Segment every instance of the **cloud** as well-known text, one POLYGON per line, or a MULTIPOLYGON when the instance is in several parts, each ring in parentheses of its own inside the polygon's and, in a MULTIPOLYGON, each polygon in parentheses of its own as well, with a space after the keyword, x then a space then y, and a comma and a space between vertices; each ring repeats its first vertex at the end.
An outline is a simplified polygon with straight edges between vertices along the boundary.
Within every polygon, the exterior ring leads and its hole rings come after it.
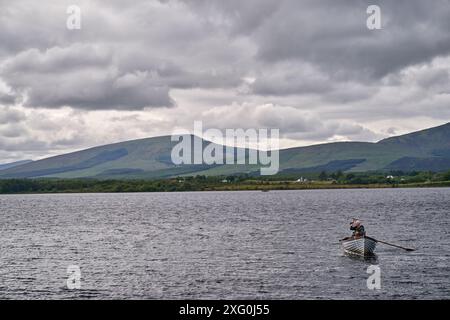
POLYGON ((0 125, 7 124, 14 124, 20 122, 25 119, 25 114, 22 112, 18 110, 12 109, 14 108, 4 107, 0 107, 0 125))
POLYGON ((43 52, 33 49, 23 52, 3 62, 0 74, 6 83, 19 95, 25 96, 25 106, 35 107, 56 108, 67 106, 88 110, 97 109, 140 109, 147 107, 172 106, 173 103, 169 96, 169 87, 155 75, 137 70, 132 73, 125 73, 114 66, 110 48, 93 45, 75 44, 66 48, 55 47, 43 52), (129 81, 134 78, 134 82, 129 81))
POLYGON ((449 19, 450 9, 446 0, 438 0, 431 5, 420 1, 376 1, 381 8, 383 30, 369 31, 366 26, 366 8, 374 1, 353 1, 339 2, 328 0, 317 1, 311 0, 299 0, 263 1, 260 9, 256 10, 261 1, 214 1, 186 1, 208 19, 213 15, 218 22, 227 21, 219 25, 227 29, 231 34, 245 36, 257 46, 257 58, 269 64, 275 62, 296 60, 313 64, 328 72, 337 79, 345 78, 378 79, 410 65, 426 62, 437 56, 447 55, 450 51, 449 19))
POLYGON ((203 120, 207 126, 220 128, 247 127, 277 127, 289 145, 345 140, 375 140, 396 133, 402 133, 450 121, 450 85, 450 7, 447 0, 437 0, 429 3, 418 0, 384 1, 352 0, 348 1, 316 0, 182 0, 152 1, 137 0, 125 6, 122 1, 77 1, 82 13, 82 29, 71 31, 66 28, 66 9, 72 0, 48 1, 43 4, 30 0, 0 1, 0 145, 7 158, 34 158, 105 143, 170 133, 176 127, 191 127, 194 120, 203 120), (382 30, 366 29, 366 8, 370 3, 381 6, 382 30))
MULTIPOLYGON (((279 129, 280 135, 282 139, 289 139, 297 141, 297 145, 301 144, 304 145, 318 141, 352 140, 371 141, 375 141, 385 137, 385 135, 378 134, 361 125, 352 123, 351 121, 338 121, 326 119, 322 119, 312 112, 298 109, 290 106, 286 106, 269 104, 258 105, 250 103, 245 103, 241 104, 233 104, 232 107, 233 112, 229 112, 229 109, 222 107, 206 108, 202 111, 200 116, 184 115, 185 120, 183 130, 192 131, 192 123, 201 119, 204 129, 211 128, 218 128, 222 130, 240 128, 246 129, 255 128, 279 129)), ((284 148, 289 145, 283 144, 284 148)))
POLYGON ((254 35, 258 45, 258 56, 265 61, 272 62, 288 60, 298 60, 312 63, 333 74, 337 79, 358 78, 378 79, 390 73, 398 71, 407 66, 428 61, 429 59, 450 53, 450 36, 447 31, 449 26, 448 19, 450 8, 447 1, 438 1, 431 7, 421 1, 378 1, 382 13, 383 29, 375 31, 368 30, 365 25, 366 15, 365 10, 371 1, 348 1, 344 3, 333 1, 291 1, 282 1, 278 10, 263 22, 254 35))
POLYGON ((16 96, 12 94, 4 94, 0 93, 0 104, 7 105, 11 105, 15 104, 16 100, 16 96))
POLYGON ((281 63, 269 66, 261 71, 261 73, 251 85, 252 91, 254 94, 261 95, 288 95, 311 94, 323 94, 331 90, 334 86, 334 84, 327 75, 314 68, 312 65, 305 64, 281 63))

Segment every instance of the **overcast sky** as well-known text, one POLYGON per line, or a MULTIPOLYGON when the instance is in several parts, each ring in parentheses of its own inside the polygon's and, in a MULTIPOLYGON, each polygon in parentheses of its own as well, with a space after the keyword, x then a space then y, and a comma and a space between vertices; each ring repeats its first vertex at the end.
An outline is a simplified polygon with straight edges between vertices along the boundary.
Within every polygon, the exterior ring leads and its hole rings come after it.
POLYGON ((282 147, 337 141, 376 141, 382 138, 450 122, 450 0, 425 1, 279 0, 243 0, 127 1, 68 1, 0 0, 0 163, 30 158, 35 159, 103 144, 131 139, 170 134, 177 129, 193 129, 193 120, 202 120, 207 128, 280 128, 282 147), (380 5, 382 30, 368 30, 366 8, 371 4, 380 5), (73 3, 81 8, 81 30, 68 30, 66 8, 73 3))

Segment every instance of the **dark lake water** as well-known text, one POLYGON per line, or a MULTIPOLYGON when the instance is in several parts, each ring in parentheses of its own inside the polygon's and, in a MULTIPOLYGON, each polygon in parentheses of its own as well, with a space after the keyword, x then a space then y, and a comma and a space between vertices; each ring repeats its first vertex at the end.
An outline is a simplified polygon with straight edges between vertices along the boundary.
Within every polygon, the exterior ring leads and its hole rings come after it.
POLYGON ((43 299, 70 299, 77 298, 110 299, 325 299, 450 299, 450 188, 431 189, 327 190, 252 192, 218 192, 107 194, 15 195, 0 195, 0 251, 0 298, 43 299), (368 234, 378 239, 418 248, 414 253, 378 244, 375 262, 351 258, 342 253, 337 240, 349 234, 349 219, 356 216, 361 218, 368 234), (366 285, 367 269, 372 264, 379 265, 381 272, 381 290, 369 290, 366 285), (81 271, 80 289, 69 290, 66 285, 68 265, 78 265, 81 271))

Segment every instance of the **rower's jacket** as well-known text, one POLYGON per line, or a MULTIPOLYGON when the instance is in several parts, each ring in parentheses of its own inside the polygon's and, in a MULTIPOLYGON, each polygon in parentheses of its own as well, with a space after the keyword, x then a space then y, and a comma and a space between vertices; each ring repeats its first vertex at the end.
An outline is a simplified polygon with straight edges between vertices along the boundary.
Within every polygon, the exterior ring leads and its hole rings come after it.
POLYGON ((365 236, 365 230, 363 225, 358 226, 360 227, 356 227, 350 226, 350 230, 354 231, 353 232, 353 236, 365 236))

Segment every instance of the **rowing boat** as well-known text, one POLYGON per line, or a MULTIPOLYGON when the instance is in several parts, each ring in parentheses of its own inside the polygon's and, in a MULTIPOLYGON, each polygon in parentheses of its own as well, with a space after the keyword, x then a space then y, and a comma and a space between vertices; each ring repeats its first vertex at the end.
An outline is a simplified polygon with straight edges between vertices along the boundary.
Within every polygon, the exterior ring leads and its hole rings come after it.
POLYGON ((375 247, 377 242, 373 239, 368 237, 363 237, 359 238, 349 238, 341 240, 342 247, 343 247, 345 253, 352 254, 363 256, 369 256, 374 254, 375 247))

